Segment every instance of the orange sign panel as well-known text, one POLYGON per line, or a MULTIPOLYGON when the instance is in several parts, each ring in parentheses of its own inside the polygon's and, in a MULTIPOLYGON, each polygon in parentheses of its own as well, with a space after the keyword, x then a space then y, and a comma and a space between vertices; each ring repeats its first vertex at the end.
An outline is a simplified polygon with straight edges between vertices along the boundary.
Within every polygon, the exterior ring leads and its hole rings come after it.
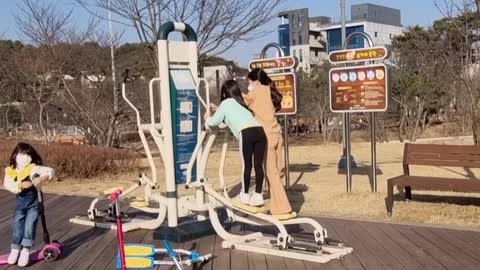
POLYGON ((282 109, 276 114, 281 115, 291 115, 296 114, 297 110, 297 106, 296 83, 296 78, 294 73, 282 73, 278 74, 271 74, 270 77, 275 85, 277 90, 282 94, 282 109))
POLYGON ((262 59, 256 60, 252 60, 249 64, 249 69, 252 70, 256 68, 262 69, 264 70, 285 69, 290 69, 294 68, 297 64, 297 61, 295 57, 280 57, 276 58, 262 59))
POLYGON ((388 104, 388 88, 387 69, 385 65, 381 64, 371 65, 350 67, 332 68, 329 73, 330 91, 330 108, 332 112, 382 112, 387 110, 388 104))
POLYGON ((346 50, 334 51, 329 54, 329 62, 333 64, 343 63, 356 62, 375 60, 385 59, 388 55, 386 47, 371 47, 373 48, 368 48, 356 49, 346 50))

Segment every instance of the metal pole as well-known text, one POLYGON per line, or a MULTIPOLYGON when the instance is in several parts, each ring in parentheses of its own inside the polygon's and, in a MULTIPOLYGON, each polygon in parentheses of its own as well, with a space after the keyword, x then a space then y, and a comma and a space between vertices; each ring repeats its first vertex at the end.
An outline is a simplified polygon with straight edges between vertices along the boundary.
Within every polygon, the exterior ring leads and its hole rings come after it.
POLYGON ((286 190, 288 190, 290 186, 289 169, 289 155, 288 136, 288 126, 287 115, 284 115, 284 149, 285 155, 284 153, 285 159, 285 180, 286 190))
MULTIPOLYGON (((288 136, 288 126, 287 115, 284 115, 284 140, 285 172, 285 185, 287 190, 288 190, 290 186, 289 169, 289 157, 288 136)), ((268 43, 262 50, 260 54, 260 59, 262 59, 266 57, 267 50, 270 48, 276 48, 278 51, 280 57, 285 57, 284 52, 280 45, 276 43, 268 43)))
POLYGON ((108 13, 109 23, 110 41, 111 45, 110 48, 111 58, 112 78, 113 90, 115 94, 116 91, 116 77, 115 70, 114 51, 114 38, 112 26, 112 18, 111 13, 110 0, 108 2, 108 8, 109 6, 108 13))
POLYGON ((377 192, 377 185, 376 164, 376 116, 375 112, 372 112, 371 115, 371 156, 372 170, 371 174, 372 178, 372 192, 375 193, 377 192))
MULTIPOLYGON (((346 36, 346 26, 345 5, 345 0, 340 0, 341 18, 341 40, 342 48, 345 48, 346 36)), ((343 148, 343 159, 346 155, 346 142, 345 137, 346 139, 346 133, 345 126, 348 120, 347 118, 348 118, 346 113, 344 113, 343 116, 343 123, 342 128, 343 132, 342 136, 343 148)))
POLYGON ((216 87, 217 93, 216 93, 218 96, 219 97, 221 96, 220 81, 220 77, 218 68, 215 72, 216 82, 216 87))
POLYGON ((345 152, 346 158, 346 185, 347 193, 350 193, 352 190, 352 182, 351 161, 351 137, 350 139, 351 132, 350 127, 351 129, 350 122, 350 114, 346 112, 345 117, 346 121, 344 124, 345 132, 344 137, 345 135, 345 148, 346 154, 345 152))
MULTIPOLYGON (((350 114, 347 113, 345 119, 345 128, 344 132, 345 142, 345 149, 346 171, 347 193, 351 193, 352 184, 351 165, 351 143, 350 134, 351 136, 350 127, 350 114)), ((372 178, 372 184, 371 188, 374 193, 377 191, 376 162, 376 141, 375 132, 376 134, 375 125, 375 114, 371 112, 371 154, 372 170, 371 174, 372 178)), ((368 43, 369 47, 373 47, 373 42, 370 36, 363 32, 355 32, 348 36, 348 37, 343 45, 343 49, 347 49, 346 48, 350 40, 351 40, 356 36, 362 36, 368 43)))
MULTIPOLYGON (((350 151, 351 153, 350 144, 350 114, 344 112, 343 117, 343 126, 342 124, 343 134, 342 138, 343 144, 343 154, 342 159, 345 159, 346 177, 346 187, 347 193, 351 192, 352 181, 351 176, 351 158, 350 151)), ((345 7, 346 5, 345 0, 340 0, 341 22, 342 48, 346 48, 346 22, 345 7)))

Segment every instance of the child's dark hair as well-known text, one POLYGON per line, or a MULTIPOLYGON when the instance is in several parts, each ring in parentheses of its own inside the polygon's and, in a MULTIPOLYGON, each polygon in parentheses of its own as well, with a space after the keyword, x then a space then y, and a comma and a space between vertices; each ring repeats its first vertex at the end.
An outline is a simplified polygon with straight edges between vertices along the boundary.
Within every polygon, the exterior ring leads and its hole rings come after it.
POLYGON ((223 84, 221 88, 221 101, 224 101, 225 99, 232 98, 238 103, 249 111, 253 114, 253 113, 248 107, 245 103, 242 94, 239 84, 234 80, 228 80, 223 83, 223 84))
POLYGON ((40 156, 34 148, 30 144, 24 143, 18 143, 11 155, 10 162, 10 166, 14 168, 16 168, 16 158, 18 154, 25 154, 29 155, 32 159, 32 163, 36 165, 40 165, 44 164, 40 156))
POLYGON ((273 82, 266 72, 262 69, 257 68, 250 71, 250 72, 247 77, 252 81, 259 81, 262 85, 270 87, 270 91, 271 99, 277 113, 281 108, 281 104, 282 98, 283 98, 281 94, 276 88, 273 82))

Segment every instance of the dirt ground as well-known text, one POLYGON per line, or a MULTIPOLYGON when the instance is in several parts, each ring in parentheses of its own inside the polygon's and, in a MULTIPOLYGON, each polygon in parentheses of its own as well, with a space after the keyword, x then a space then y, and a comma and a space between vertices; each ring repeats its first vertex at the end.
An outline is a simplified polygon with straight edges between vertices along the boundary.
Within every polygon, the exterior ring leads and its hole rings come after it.
MULTIPOLYGON (((403 152, 403 144, 398 142, 377 143, 377 155, 378 193, 372 194, 369 177, 370 170, 370 143, 352 143, 352 153, 358 165, 353 171, 352 194, 346 194, 346 185, 345 174, 338 171, 337 166, 341 151, 341 144, 298 146, 294 145, 290 147, 290 169, 291 187, 288 195, 293 208, 303 215, 316 215, 362 219, 380 221, 387 221, 432 224, 466 227, 480 229, 480 194, 468 194, 413 191, 413 201, 406 203, 401 200, 401 194, 397 195, 393 217, 388 217, 385 210, 386 184, 387 179, 403 174, 401 163, 403 152)), ((129 175, 117 176, 113 178, 95 179, 86 181, 70 180, 65 183, 51 182, 44 189, 51 192, 71 193, 95 196, 100 191, 116 186, 127 186, 131 184, 131 180, 135 180, 135 174, 129 175)), ((465 170, 461 168, 427 167, 413 167, 410 173, 421 175, 434 175, 444 177, 465 177, 469 175, 480 179, 480 170, 465 170)), ((240 161, 239 154, 233 147, 228 153, 225 168, 225 178, 229 186, 238 186, 240 173, 240 161)), ((218 171, 220 155, 220 142, 217 142, 216 149, 210 156, 208 166, 207 175, 211 184, 218 188, 218 171)), ((443 139, 432 141, 422 141, 422 143, 461 144, 472 144, 471 139, 464 138, 460 139, 443 139)), ((159 168, 160 184, 164 187, 162 168, 159 168)), ((182 187, 180 194, 186 193, 182 187)))

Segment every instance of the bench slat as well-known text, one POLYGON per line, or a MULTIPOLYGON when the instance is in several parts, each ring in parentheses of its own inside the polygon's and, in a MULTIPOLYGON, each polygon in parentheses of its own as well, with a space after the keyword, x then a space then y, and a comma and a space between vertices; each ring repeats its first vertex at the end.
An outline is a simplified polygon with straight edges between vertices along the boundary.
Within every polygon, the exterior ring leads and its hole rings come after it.
POLYGON ((394 185, 402 187, 409 186, 416 190, 449 191, 455 192, 476 193, 480 193, 480 179, 468 179, 446 178, 429 177, 413 176, 406 176, 388 180, 394 182, 394 185))
POLYGON ((408 147, 408 152, 417 152, 430 153, 453 154, 467 154, 480 155, 480 146, 470 145, 444 145, 424 144, 406 144, 406 147, 408 147))
POLYGON ((431 153, 411 152, 413 153, 409 153, 409 159, 430 159, 450 161, 478 161, 480 164, 480 153, 476 154, 462 154, 440 153, 431 153))
POLYGON ((455 167, 461 167, 476 168, 480 168, 480 161, 455 161, 447 160, 425 159, 408 159, 407 157, 407 163, 410 165, 427 165, 434 166, 455 167))

